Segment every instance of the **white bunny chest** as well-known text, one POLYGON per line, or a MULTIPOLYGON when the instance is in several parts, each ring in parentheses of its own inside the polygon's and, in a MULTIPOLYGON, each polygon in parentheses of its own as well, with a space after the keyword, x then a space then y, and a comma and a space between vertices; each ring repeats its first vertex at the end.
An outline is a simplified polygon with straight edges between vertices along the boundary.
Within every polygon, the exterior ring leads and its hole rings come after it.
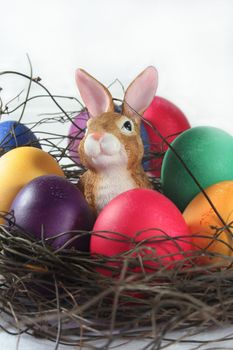
POLYGON ((99 179, 96 190, 96 196, 95 201, 96 207, 98 212, 112 199, 121 193, 126 191, 137 187, 135 181, 131 177, 129 173, 126 169, 121 169, 115 168, 113 169, 109 169, 103 173, 99 174, 99 179))

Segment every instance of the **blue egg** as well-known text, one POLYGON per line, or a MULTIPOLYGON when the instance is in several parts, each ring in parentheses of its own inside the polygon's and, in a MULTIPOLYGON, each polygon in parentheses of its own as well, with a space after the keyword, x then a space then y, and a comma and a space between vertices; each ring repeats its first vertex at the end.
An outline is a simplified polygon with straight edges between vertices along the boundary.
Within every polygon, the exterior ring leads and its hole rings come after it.
POLYGON ((150 160, 148 160, 148 153, 150 149, 150 142, 148 134, 144 125, 142 121, 141 126, 141 137, 143 142, 144 150, 144 157, 142 161, 143 170, 148 171, 150 167, 150 160))
POLYGON ((37 148, 41 148, 41 146, 38 140, 32 131, 26 126, 16 121, 10 120, 12 121, 5 121, 0 123, 0 154, 6 153, 7 152, 17 147, 24 146, 33 146, 37 148))
POLYGON ((115 112, 120 113, 121 115, 122 111, 122 104, 118 105, 119 104, 114 103, 114 108, 115 112))

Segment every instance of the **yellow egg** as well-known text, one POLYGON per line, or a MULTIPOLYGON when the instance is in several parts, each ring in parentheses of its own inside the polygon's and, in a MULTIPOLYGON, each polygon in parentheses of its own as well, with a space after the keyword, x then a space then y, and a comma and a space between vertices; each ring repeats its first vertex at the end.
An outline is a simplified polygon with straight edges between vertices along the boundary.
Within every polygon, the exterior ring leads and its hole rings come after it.
MULTIPOLYGON (((205 191, 220 215, 228 227, 228 231, 224 226, 203 194, 204 193, 199 193, 189 204, 186 208, 183 214, 185 220, 194 236, 193 241, 197 248, 200 248, 212 253, 216 253, 220 255, 233 256, 233 237, 232 239, 233 231, 233 181, 223 181, 208 187, 205 191)), ((211 258, 204 257, 199 260, 203 263, 223 263, 228 261, 222 257, 222 258, 215 255, 211 258)))
MULTIPOLYGON (((65 176, 62 170, 59 165, 53 157, 44 151, 40 149, 33 147, 19 147, 10 151, 3 155, 0 159, 0 212, 8 212, 10 208, 12 202, 20 189, 30 181, 35 178, 42 175, 46 175, 53 174, 61 176, 65 176)), ((0 224, 2 221, 0 219, 0 224)))

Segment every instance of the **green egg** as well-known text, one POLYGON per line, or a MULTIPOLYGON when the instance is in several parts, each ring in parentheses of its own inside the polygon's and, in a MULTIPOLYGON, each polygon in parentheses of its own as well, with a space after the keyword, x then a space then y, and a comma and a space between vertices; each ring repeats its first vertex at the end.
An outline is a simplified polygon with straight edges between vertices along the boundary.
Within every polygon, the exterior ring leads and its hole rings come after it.
MULTIPOLYGON (((171 144, 190 170, 202 187, 202 189, 224 180, 233 180, 233 137, 225 131, 214 127, 201 126, 192 128, 184 132, 171 144)), ((166 153, 162 164, 161 177, 162 187, 164 194, 174 202, 182 212, 190 201, 201 191, 172 150, 170 148, 166 153)))

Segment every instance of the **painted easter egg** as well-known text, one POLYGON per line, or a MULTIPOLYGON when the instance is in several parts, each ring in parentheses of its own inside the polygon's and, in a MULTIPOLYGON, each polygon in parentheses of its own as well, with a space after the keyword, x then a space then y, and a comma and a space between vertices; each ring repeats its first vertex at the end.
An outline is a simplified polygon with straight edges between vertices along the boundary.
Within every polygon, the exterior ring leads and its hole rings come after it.
POLYGON ((167 198, 159 192, 148 189, 134 189, 122 193, 109 202, 100 213, 96 221, 93 229, 94 233, 91 238, 91 244, 90 249, 92 254, 99 254, 109 257, 126 252, 134 248, 138 245, 142 245, 149 249, 140 250, 139 254, 142 258, 146 257, 145 270, 150 266, 154 268, 160 265, 168 265, 175 261, 183 259, 184 252, 191 250, 189 230, 180 212, 174 204, 167 198))
POLYGON ((219 256, 215 255, 211 258, 211 257, 204 256, 205 251, 221 255, 232 256, 233 254, 233 242, 232 238, 233 232, 233 228, 232 224, 233 220, 233 181, 224 181, 213 185, 204 190, 205 192, 213 204, 222 219, 223 219, 224 223, 221 221, 210 204, 207 200, 202 192, 197 195, 188 205, 184 211, 183 216, 193 235, 192 239, 197 249, 201 249, 202 257, 198 260, 204 263, 215 262, 223 262, 227 263, 227 260, 225 260, 219 256), (224 222, 228 227, 228 231, 225 227, 224 222))
POLYGON ((70 158, 77 164, 80 164, 80 160, 79 156, 78 151, 79 144, 83 137, 84 137, 87 120, 89 119, 89 115, 87 111, 85 110, 81 112, 74 118, 72 125, 71 123, 68 133, 68 146, 67 146, 70 158))
POLYGON ((150 143, 149 136, 146 129, 144 124, 142 122, 141 125, 141 130, 140 128, 141 136, 144 148, 144 155, 142 160, 142 164, 143 168, 145 171, 149 171, 151 167, 150 154, 150 143))
POLYGON ((33 147, 19 147, 10 151, 3 155, 0 159, 0 212, 8 212, 13 200, 21 188, 34 178, 42 175, 55 174, 60 176, 64 176, 64 174, 58 163, 56 161, 52 156, 40 149, 33 147))
MULTIPOLYGON (((172 103, 166 99, 158 96, 156 96, 150 105, 144 113, 143 117, 155 127, 170 144, 178 135, 179 135, 184 131, 190 128, 190 124, 183 112, 176 106, 172 103)), ((150 125, 143 121, 143 124, 149 136, 150 142, 150 150, 154 155, 150 162, 150 173, 156 177, 160 177, 161 173, 161 167, 164 154, 168 148, 168 147, 157 133, 152 128, 150 125)))
MULTIPOLYGON (((198 181, 202 188, 206 188, 221 181, 228 180, 233 180, 233 137, 225 131, 217 128, 205 126, 200 126, 188 130, 183 133, 173 141, 172 146, 177 153, 198 181)), ((200 192, 199 188, 173 151, 170 149, 166 152, 162 166, 161 178, 162 186, 164 194, 172 200, 182 212, 190 201, 200 192)))
POLYGON ((33 146, 39 148, 41 148, 40 144, 37 138, 33 132, 25 125, 16 121, 12 120, 8 121, 4 121, 0 123, 0 154, 3 154, 17 147, 24 146, 33 146))
POLYGON ((47 243, 51 245, 55 250, 65 245, 68 247, 75 247, 80 250, 85 251, 89 251, 89 235, 83 235, 77 232, 71 232, 76 230, 90 231, 93 225, 93 218, 92 213, 81 191, 66 179, 55 175, 46 175, 35 178, 27 184, 19 191, 12 204, 11 210, 13 210, 15 223, 26 231, 33 234, 37 240, 45 239, 47 243), (52 237, 59 236, 56 238, 52 237))

